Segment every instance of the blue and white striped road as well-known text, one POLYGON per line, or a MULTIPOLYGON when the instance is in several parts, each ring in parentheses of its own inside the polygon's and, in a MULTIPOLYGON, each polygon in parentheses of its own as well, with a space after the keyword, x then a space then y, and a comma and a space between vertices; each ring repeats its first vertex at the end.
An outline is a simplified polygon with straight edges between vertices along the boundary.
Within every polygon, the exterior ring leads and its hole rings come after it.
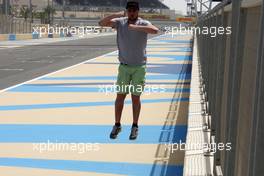
POLYGON ((163 35, 149 40, 147 49, 148 57, 146 84, 146 89, 142 96, 142 111, 140 115, 138 140, 132 141, 128 140, 132 121, 132 115, 131 98, 127 97, 122 117, 122 131, 116 140, 108 139, 114 120, 114 106, 115 92, 112 88, 116 80, 118 64, 117 51, 107 54, 77 65, 11 88, 0 93, 0 175, 19 175, 36 176, 45 175, 98 176, 126 175, 143 176, 179 176, 183 175, 184 151, 177 150, 172 153, 168 149, 168 144, 184 142, 186 138, 188 108, 192 65, 192 36, 187 35, 181 36, 163 35))

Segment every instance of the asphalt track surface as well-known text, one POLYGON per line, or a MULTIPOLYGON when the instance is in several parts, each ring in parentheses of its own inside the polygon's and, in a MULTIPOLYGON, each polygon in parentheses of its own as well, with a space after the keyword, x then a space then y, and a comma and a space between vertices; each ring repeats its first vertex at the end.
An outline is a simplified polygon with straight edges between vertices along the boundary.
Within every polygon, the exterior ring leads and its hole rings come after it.
MULTIPOLYGON (((67 41, 36 45, 12 48, 0 49, 0 90, 4 89, 17 84, 24 82, 60 69, 85 61, 110 52, 117 50, 116 41, 116 35, 112 35, 108 36, 99 36, 94 38, 90 38, 67 41)), ((149 39, 150 38, 157 35, 149 35, 149 39)))
POLYGON ((115 34, 110 36, 105 36, 93 38, 83 39, 68 41, 45 44, 30 46, 26 46, 14 48, 0 49, 0 90, 26 81, 63 68, 82 62, 107 53, 113 51, 117 49, 116 44, 116 38, 115 34))

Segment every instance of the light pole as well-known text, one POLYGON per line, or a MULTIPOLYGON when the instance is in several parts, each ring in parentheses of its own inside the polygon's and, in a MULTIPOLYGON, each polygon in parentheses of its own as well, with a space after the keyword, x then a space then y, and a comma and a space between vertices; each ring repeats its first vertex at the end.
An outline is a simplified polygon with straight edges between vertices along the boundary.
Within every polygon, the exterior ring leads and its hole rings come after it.
POLYGON ((3 4, 4 2, 3 6, 5 15, 8 16, 9 15, 10 1, 11 0, 3 0, 3 4))
POLYGON ((48 24, 50 24, 50 10, 51 12, 50 5, 50 0, 48 0, 48 4, 47 8, 48 12, 48 24))
POLYGON ((65 0, 62 0, 63 5, 62 3, 63 8, 62 11, 63 9, 62 13, 63 21, 65 18, 65 0))
POLYGON ((159 0, 160 2, 160 14, 162 14, 162 9, 163 1, 165 0, 159 0))
POLYGON ((52 14, 52 19, 51 22, 53 26, 54 18, 54 8, 53 10, 54 6, 53 0, 51 0, 51 8, 52 12, 51 10, 52 14))
POLYGON ((29 7, 30 13, 31 23, 33 23, 33 11, 32 4, 32 0, 29 0, 29 7))
POLYGON ((190 3, 192 3, 193 7, 192 10, 193 8, 192 14, 193 12, 193 15, 197 17, 205 13, 206 13, 211 10, 212 6, 212 1, 214 0, 191 0, 191 2, 188 1, 187 4, 190 3), (198 11, 198 8, 200 8, 200 11, 198 11))

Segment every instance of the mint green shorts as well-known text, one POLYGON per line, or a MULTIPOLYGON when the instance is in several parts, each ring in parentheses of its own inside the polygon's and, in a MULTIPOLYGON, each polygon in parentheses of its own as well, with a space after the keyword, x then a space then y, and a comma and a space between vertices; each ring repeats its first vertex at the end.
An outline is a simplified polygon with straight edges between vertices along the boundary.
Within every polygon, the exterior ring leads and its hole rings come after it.
POLYGON ((137 66, 132 66, 120 64, 118 70, 118 74, 116 86, 116 92, 120 94, 127 94, 131 93, 133 95, 140 96, 141 94, 144 90, 145 84, 146 66, 147 65, 137 66))

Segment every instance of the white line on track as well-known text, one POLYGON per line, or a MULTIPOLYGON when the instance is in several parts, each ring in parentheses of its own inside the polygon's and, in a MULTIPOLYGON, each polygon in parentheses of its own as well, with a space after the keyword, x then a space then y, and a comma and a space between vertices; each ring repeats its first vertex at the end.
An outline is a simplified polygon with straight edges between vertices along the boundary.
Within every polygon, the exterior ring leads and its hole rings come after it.
POLYGON ((0 71, 24 71, 24 69, 14 69, 6 68, 2 68, 4 69, 0 69, 0 71))
POLYGON ((33 39, 25 40, 7 41, 1 41, 0 48, 0 49, 4 49, 17 48, 28 46, 40 45, 53 43, 69 41, 84 39, 88 39, 92 38, 108 36, 115 35, 115 33, 104 33, 99 35, 97 34, 88 36, 80 37, 61 38, 49 38, 33 39))

